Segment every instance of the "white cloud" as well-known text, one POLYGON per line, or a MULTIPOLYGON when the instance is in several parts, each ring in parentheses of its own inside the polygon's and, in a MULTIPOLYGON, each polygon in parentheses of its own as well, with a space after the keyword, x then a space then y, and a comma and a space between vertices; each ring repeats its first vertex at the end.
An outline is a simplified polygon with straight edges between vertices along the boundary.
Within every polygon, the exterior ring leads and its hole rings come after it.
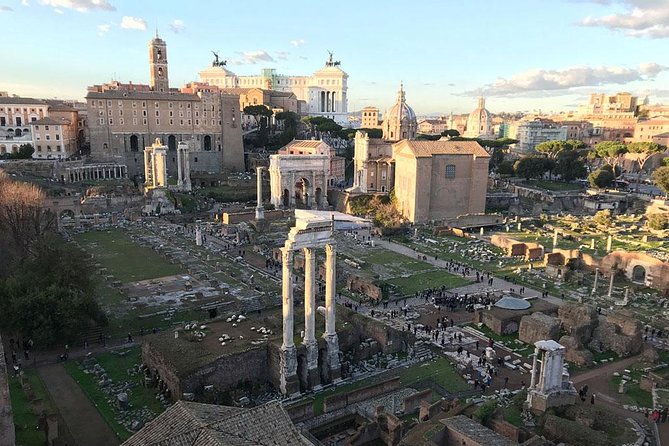
POLYGON ((30 5, 29 1, 27 0, 21 0, 21 5, 27 7, 31 6, 30 5))
POLYGON ((274 58, 271 57, 266 51, 262 50, 256 50, 258 51, 238 52, 237 53, 240 57, 241 55, 241 59, 235 59, 230 61, 230 65, 236 65, 255 64, 260 61, 269 62, 275 62, 274 58))
POLYGON ((109 24, 99 24, 101 25, 97 25, 98 33, 99 36, 103 36, 108 32, 110 31, 111 27, 111 25, 109 24))
POLYGON ((120 27, 126 29, 142 30, 143 31, 147 29, 147 25, 145 20, 141 18, 138 18, 130 16, 124 16, 121 22, 120 27))
POLYGON ((669 38, 669 3, 665 0, 613 0, 604 4, 616 3, 620 3, 626 11, 622 13, 617 13, 595 17, 589 16, 581 20, 580 24, 584 26, 599 27, 603 27, 615 31, 624 32, 626 35, 634 37, 661 38, 669 38))
POLYGON ((0 5, 0 12, 12 12, 13 10, 14 9, 6 5, 0 5))
POLYGON ((299 47, 306 43, 307 42, 303 39, 296 39, 290 41, 290 44, 295 47, 299 47))
POLYGON ((79 12, 86 12, 94 10, 113 11, 117 9, 107 1, 109 0, 40 0, 40 4, 57 8, 73 9, 79 12))
POLYGON ((652 79, 662 72, 669 70, 669 67, 660 65, 656 63, 641 64, 638 68, 614 67, 601 66, 597 67, 578 66, 557 70, 543 70, 539 69, 531 70, 517 74, 508 79, 502 78, 493 83, 478 89, 465 92, 462 95, 471 96, 481 95, 492 96, 542 96, 558 94, 566 94, 579 87, 592 87, 610 84, 624 84, 635 81, 652 79))
POLYGON ((184 31, 185 29, 185 25, 183 20, 179 19, 175 19, 169 24, 169 28, 175 33, 179 33, 184 31))

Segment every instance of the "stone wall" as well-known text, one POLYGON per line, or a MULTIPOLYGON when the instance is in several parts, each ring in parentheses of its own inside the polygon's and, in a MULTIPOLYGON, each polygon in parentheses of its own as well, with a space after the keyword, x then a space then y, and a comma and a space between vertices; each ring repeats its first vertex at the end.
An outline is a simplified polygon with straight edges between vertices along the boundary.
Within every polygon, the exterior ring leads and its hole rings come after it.
POLYGON ((267 365, 267 346, 261 346, 252 349, 220 358, 199 369, 182 380, 182 387, 184 392, 198 393, 205 385, 214 385, 215 388, 221 391, 225 391, 236 386, 243 381, 250 381, 254 383, 263 383, 268 380, 267 365))
POLYGON ((419 409, 420 409, 422 401, 430 402, 432 398, 432 389, 426 389, 404 398, 401 408, 404 414, 412 413, 419 409))
POLYGON ((151 370, 155 369, 158 373, 161 379, 165 382, 171 393, 174 399, 181 399, 183 392, 181 382, 174 369, 171 364, 167 363, 161 353, 155 350, 154 350, 150 342, 144 341, 141 348, 142 363, 148 366, 151 370))
POLYGON ((557 340, 559 334, 560 324, 559 319, 544 314, 540 312, 537 312, 530 315, 522 316, 519 327, 519 340, 532 345, 537 341, 550 339, 557 340))
POLYGON ((373 300, 381 300, 383 296, 382 290, 379 286, 374 283, 374 280, 352 274, 347 277, 347 289, 352 292, 362 294, 368 297, 373 300))
POLYGON ((293 422, 297 423, 303 420, 310 419, 314 417, 313 410, 313 399, 307 399, 307 400, 300 402, 296 404, 285 407, 286 411, 293 422))
POLYGON ((9 379, 5 354, 3 348, 3 344, 0 336, 0 434, 0 446, 15 446, 15 433, 9 391, 9 379))
MULTIPOLYGON (((222 214, 222 223, 227 225, 250 221, 255 220, 255 210, 248 211, 229 213, 226 212, 222 214)), ((280 219, 286 217, 286 213, 282 210, 267 210, 264 212, 265 220, 275 220, 280 219)))
POLYGON ((593 338, 589 345, 592 350, 599 351, 612 351, 621 356, 629 356, 639 353, 643 347, 641 325, 628 310, 619 310, 608 314, 606 322, 597 326, 593 333, 593 338))
POLYGON ((516 443, 520 443, 522 430, 519 428, 505 421, 501 420, 491 420, 491 426, 492 430, 506 438, 516 443))
MULTIPOLYGON (((353 333, 358 335, 358 343, 366 338, 371 338, 378 342, 384 354, 390 354, 405 351, 410 341, 413 337, 409 332, 400 331, 373 319, 358 314, 353 311, 341 306, 337 306, 337 324, 339 325, 348 322, 353 333)), ((345 350, 349 348, 355 347, 355 343, 349 346, 343 343, 340 335, 340 349, 345 350)))
POLYGON ((382 382, 354 390, 343 394, 330 396, 324 399, 324 412, 326 413, 343 408, 349 405, 372 398, 399 389, 400 385, 399 377, 395 377, 382 382))

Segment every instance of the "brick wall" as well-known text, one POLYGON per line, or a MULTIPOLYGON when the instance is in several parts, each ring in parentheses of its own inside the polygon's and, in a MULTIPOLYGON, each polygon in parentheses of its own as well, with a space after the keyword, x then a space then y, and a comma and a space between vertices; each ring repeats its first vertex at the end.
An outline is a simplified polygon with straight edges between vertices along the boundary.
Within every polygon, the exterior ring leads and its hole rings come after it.
POLYGON ((325 413, 340 409, 352 404, 365 400, 396 390, 400 387, 399 376, 385 381, 358 389, 339 395, 333 395, 324 399, 324 411, 325 413))
POLYGON ((405 414, 412 413, 419 409, 422 401, 431 401, 432 397, 432 389, 427 389, 416 393, 405 398, 402 403, 402 409, 405 414))

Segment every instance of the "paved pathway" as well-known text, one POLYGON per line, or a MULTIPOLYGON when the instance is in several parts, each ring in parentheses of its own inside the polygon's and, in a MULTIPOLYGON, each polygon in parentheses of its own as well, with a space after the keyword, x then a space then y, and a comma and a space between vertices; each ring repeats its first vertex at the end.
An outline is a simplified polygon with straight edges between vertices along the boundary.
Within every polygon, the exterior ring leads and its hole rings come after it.
POLYGON ((94 445, 99 446, 118 446, 120 442, 114 432, 104 420, 96 408, 86 396, 78 385, 67 373, 61 364, 54 364, 37 369, 74 440, 78 446, 94 445))

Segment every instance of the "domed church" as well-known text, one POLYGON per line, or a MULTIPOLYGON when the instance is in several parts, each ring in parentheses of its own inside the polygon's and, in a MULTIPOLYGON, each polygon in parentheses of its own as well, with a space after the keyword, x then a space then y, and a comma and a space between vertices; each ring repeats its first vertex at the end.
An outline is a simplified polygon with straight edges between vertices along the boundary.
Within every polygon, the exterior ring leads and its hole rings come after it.
POLYGON ((390 141, 398 141, 404 139, 414 139, 417 131, 417 123, 416 116, 412 108, 406 104, 405 94, 402 83, 398 92, 397 101, 385 114, 382 126, 383 136, 383 140, 390 141))
POLYGON ((487 139, 494 138, 493 132, 492 117, 491 113, 485 108, 485 101, 484 97, 479 97, 478 102, 478 107, 469 114, 465 131, 464 136, 470 138, 485 138, 487 139))

